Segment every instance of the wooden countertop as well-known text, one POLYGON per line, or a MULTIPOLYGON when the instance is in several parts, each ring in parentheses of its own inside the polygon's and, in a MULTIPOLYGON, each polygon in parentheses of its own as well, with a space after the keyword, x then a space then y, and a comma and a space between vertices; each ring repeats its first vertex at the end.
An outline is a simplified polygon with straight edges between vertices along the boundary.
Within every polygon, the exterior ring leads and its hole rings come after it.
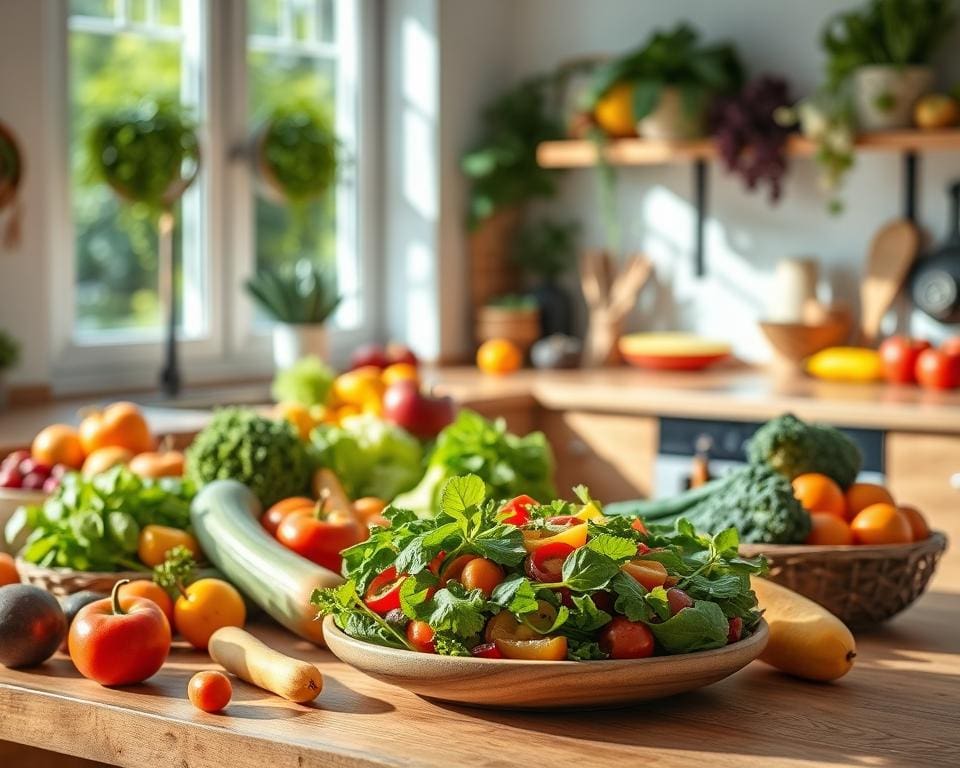
POLYGON ((936 589, 882 629, 859 636, 856 668, 844 679, 828 686, 789 679, 757 661, 728 679, 700 691, 631 708, 603 712, 525 713, 475 709, 432 703, 368 677, 274 627, 254 626, 255 633, 292 654, 316 663, 325 676, 325 688, 314 704, 296 706, 236 680, 233 701, 224 715, 208 715, 193 709, 186 699, 187 680, 195 671, 216 667, 201 653, 177 646, 164 670, 145 684, 109 690, 78 676, 68 659, 60 655, 34 670, 0 670, 0 739, 123 766, 183 765, 192 768, 261 768, 265 766, 415 766, 651 765, 732 768, 783 766, 955 766, 960 747, 957 725, 957 682, 960 677, 960 637, 955 630, 960 594, 936 589))

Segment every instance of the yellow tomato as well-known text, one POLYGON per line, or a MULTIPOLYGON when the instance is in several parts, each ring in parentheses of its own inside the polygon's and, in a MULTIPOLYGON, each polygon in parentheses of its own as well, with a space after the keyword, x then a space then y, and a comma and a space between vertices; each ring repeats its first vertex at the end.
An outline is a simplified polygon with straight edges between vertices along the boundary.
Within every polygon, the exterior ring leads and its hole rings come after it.
POLYGON ((612 137, 628 137, 636 135, 636 122, 633 109, 633 86, 629 83, 622 83, 615 86, 604 96, 599 100, 594 110, 594 116, 599 127, 607 134, 612 137))
POLYGON ((419 384, 419 374, 417 366, 409 363, 394 363, 383 370, 381 377, 386 387, 391 385, 400 381, 411 381, 419 384))
POLYGON ((576 524, 558 533, 541 537, 546 531, 534 529, 523 531, 525 549, 530 553, 545 545, 555 543, 564 543, 576 549, 586 544, 588 528, 587 524, 576 524))
POLYGON ((342 374, 335 379, 333 385, 333 393, 336 399, 343 404, 361 406, 368 401, 381 399, 385 388, 380 375, 380 370, 372 366, 366 366, 342 374))
POLYGON ((174 607, 174 621, 180 634, 196 648, 206 650, 210 637, 216 630, 226 626, 243 627, 246 617, 246 609, 240 593, 230 584, 219 579, 205 578, 192 583, 177 600, 174 607))
POLYGON ((650 560, 633 560, 622 565, 621 569, 626 573, 632 577, 648 591, 665 584, 668 576, 665 566, 661 562, 650 560))
POLYGON ((576 516, 578 519, 585 520, 597 519, 602 518, 602 514, 595 504, 592 502, 588 502, 576 516))
POLYGON ((164 562, 169 551, 178 546, 184 546, 190 551, 195 559, 199 559, 202 554, 199 544, 193 536, 184 530, 166 526, 156 525, 147 525, 141 530, 138 541, 138 556, 143 563, 150 567, 156 567, 164 562))
POLYGON ((316 426, 316 422, 312 416, 309 409, 300 403, 287 401, 279 403, 274 410, 275 417, 285 420, 294 426, 302 440, 307 440, 312 429, 316 426))
POLYGON ((476 362, 479 369, 487 374, 502 375, 514 372, 522 366, 523 360, 523 353, 514 343, 506 339, 492 339, 482 343, 477 352, 476 362))
POLYGON ((504 657, 508 659, 554 661, 567 660, 567 639, 563 636, 547 637, 540 639, 523 640, 499 639, 494 641, 497 648, 504 657))

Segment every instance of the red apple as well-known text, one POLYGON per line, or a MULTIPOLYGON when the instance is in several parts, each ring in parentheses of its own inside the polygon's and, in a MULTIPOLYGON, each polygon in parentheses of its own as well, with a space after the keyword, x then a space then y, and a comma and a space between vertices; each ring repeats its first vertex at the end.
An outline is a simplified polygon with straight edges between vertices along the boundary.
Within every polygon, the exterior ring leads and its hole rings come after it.
POLYGON ((940 350, 949 355, 956 357, 960 357, 960 336, 954 336, 943 342, 940 346, 940 350))
POLYGON ((435 397, 421 393, 417 384, 411 381, 400 381, 391 385, 386 391, 383 398, 383 415, 384 419, 401 427, 421 439, 429 439, 435 437, 444 427, 453 422, 457 408, 450 397, 435 397))
POLYGON ((891 383, 905 384, 916 383, 916 364, 920 354, 931 346, 928 341, 908 338, 903 336, 893 336, 884 340, 881 344, 879 350, 883 365, 884 376, 887 381, 891 383))
POLYGON ((375 367, 379 369, 383 369, 389 364, 386 353, 382 345, 376 344, 368 344, 357 348, 351 356, 350 361, 350 370, 368 366, 375 367))
POLYGON ((388 364, 406 363, 414 366, 418 366, 419 362, 414 352, 408 346, 395 342, 391 342, 386 347, 385 352, 388 364))

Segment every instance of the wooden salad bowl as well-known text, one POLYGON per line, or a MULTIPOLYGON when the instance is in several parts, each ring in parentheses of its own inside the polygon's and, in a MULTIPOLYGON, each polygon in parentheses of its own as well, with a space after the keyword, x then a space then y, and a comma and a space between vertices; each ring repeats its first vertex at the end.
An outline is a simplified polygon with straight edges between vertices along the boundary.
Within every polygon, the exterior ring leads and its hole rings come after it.
POLYGON ((381 681, 404 688, 425 698, 489 708, 520 709, 555 709, 616 707, 691 691, 719 681, 738 671, 760 655, 768 640, 767 624, 762 621, 750 637, 716 650, 632 660, 576 661, 530 661, 441 656, 379 646, 349 637, 336 626, 332 616, 324 618, 324 634, 329 650, 342 661, 381 681))

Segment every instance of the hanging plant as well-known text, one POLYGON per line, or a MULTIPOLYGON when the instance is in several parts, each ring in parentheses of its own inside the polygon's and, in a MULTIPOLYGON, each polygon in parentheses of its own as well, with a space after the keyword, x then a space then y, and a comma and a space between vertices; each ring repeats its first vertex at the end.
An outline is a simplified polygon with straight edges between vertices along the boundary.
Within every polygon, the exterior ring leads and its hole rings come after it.
POLYGON ((6 369, 11 368, 19 362, 20 354, 20 344, 12 337, 4 331, 0 329, 0 374, 6 369))
POLYGON ((169 209, 193 181, 199 168, 200 155, 195 123, 178 104, 163 100, 146 99, 133 107, 112 112, 98 120, 88 135, 88 152, 94 177, 106 183, 125 201, 146 206, 153 213, 158 214, 169 209))
POLYGON ((287 202, 300 208, 323 195, 335 184, 341 147, 333 129, 329 116, 311 103, 298 102, 277 107, 269 116, 260 131, 257 146, 257 162, 260 173, 269 188, 287 202))

